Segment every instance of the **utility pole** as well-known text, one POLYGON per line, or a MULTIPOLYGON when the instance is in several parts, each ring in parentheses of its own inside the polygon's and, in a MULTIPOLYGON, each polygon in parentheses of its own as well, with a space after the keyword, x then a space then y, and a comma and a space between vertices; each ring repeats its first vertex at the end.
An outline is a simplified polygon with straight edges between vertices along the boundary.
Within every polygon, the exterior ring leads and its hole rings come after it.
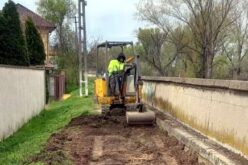
POLYGON ((76 53, 78 56, 78 67, 79 65, 78 72, 79 70, 78 75, 79 73, 78 77, 79 75, 78 79, 80 88, 80 93, 79 91, 80 98, 82 95, 82 82, 81 84, 82 80, 82 75, 81 71, 82 72, 81 55, 79 52, 79 45, 78 34, 77 17, 75 16, 71 18, 74 18, 75 28, 75 49, 76 53))
POLYGON ((79 48, 78 52, 79 60, 79 73, 80 91, 80 96, 82 96, 82 83, 86 84, 85 85, 85 96, 88 96, 88 81, 87 64, 87 53, 86 36, 86 28, 85 11, 85 7, 87 4, 85 0, 78 0, 78 11, 79 35, 79 48), (83 47, 84 65, 84 81, 82 81, 82 45, 83 43, 83 47), (82 30, 83 32, 83 41, 82 38, 82 30))

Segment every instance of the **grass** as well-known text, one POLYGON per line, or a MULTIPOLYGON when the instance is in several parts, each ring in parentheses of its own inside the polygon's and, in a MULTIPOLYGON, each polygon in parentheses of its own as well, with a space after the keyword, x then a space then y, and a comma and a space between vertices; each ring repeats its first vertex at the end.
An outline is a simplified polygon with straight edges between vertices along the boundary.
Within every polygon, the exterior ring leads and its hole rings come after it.
MULTIPOLYGON (((27 158, 39 153, 40 153, 47 141, 50 135, 58 131, 69 123, 71 119, 81 115, 82 114, 89 115, 91 110, 95 109, 95 105, 91 96, 79 98, 78 94, 78 90, 74 90, 76 91, 71 92, 71 97, 64 101, 53 102, 44 110, 37 116, 33 118, 15 133, 11 136, 0 143, 0 164, 8 165, 9 164, 23 164, 27 158)), ((92 95, 92 82, 89 87, 90 94, 92 95)))

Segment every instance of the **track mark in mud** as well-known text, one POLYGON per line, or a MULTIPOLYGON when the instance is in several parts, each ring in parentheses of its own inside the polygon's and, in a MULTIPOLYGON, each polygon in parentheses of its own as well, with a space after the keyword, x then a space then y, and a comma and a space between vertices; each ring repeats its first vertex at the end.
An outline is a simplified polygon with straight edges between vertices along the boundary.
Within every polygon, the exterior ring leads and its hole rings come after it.
MULTIPOLYGON (((43 152, 50 155, 58 150, 64 153, 66 159, 70 160, 72 164, 81 165, 104 165, 108 164, 123 165, 151 165, 167 165, 199 165, 197 155, 193 152, 189 150, 187 151, 184 150, 184 145, 180 143, 173 137, 168 136, 168 133, 161 131, 157 126, 127 126, 125 123, 125 116, 113 116, 106 119, 99 116, 81 116, 74 119, 64 129, 52 136, 50 138, 43 152)), ((49 164, 57 164, 56 161, 53 158, 49 159, 49 164)))
POLYGON ((103 137, 101 136, 95 136, 94 139, 94 141, 92 153, 92 160, 96 161, 97 160, 103 155, 103 137))

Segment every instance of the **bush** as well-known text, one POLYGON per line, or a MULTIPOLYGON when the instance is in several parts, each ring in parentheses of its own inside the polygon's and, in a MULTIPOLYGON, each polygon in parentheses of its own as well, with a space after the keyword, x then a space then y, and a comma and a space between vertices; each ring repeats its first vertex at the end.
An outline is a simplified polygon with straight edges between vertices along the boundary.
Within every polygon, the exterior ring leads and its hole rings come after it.
POLYGON ((44 46, 40 35, 33 22, 31 18, 28 18, 28 19, 25 24, 25 33, 27 45, 29 60, 30 58, 30 64, 33 65, 42 65, 44 64, 45 56, 44 46))
POLYGON ((9 1, 9 2, 4 5, 2 12, 2 16, 0 16, 0 33, 1 31, 0 43, 1 47, 0 52, 0 64, 17 65, 29 65, 29 59, 27 54, 26 45, 22 32, 19 17, 19 15, 16 9, 15 3, 10 0, 9 1))

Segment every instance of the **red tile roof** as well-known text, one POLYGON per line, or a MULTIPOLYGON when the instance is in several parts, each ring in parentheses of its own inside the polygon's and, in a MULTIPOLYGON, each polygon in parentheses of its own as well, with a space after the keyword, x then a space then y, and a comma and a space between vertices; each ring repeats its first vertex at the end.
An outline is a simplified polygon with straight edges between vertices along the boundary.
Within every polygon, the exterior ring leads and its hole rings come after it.
POLYGON ((57 27, 54 24, 49 22, 34 12, 30 10, 22 5, 18 3, 17 5, 16 3, 16 7, 18 12, 20 16, 20 20, 24 22, 29 18, 27 17, 31 17, 33 21, 37 28, 44 29, 48 29, 50 33, 52 31, 57 27))

